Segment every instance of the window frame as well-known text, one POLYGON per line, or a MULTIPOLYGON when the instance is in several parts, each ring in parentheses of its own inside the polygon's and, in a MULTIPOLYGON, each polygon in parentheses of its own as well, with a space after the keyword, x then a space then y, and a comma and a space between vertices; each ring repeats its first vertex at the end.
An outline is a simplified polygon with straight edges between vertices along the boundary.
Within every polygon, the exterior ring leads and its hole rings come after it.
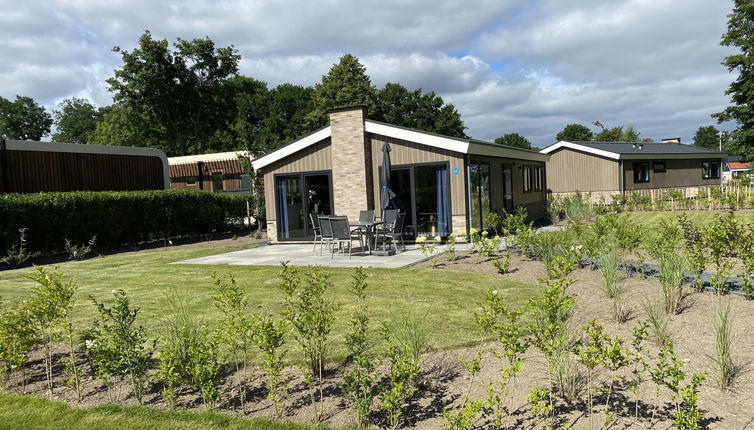
POLYGON ((532 166, 528 165, 522 165, 521 169, 522 171, 522 176, 523 182, 522 187, 524 193, 529 193, 534 191, 533 188, 532 166))
POLYGON ((649 183, 651 180, 649 165, 649 162, 633 162, 633 175, 634 183, 649 183), (641 178, 639 174, 639 169, 644 165, 646 169, 646 179, 641 178))
POLYGON ((652 163, 652 172, 655 173, 663 173, 667 171, 666 161, 658 161, 652 163), (658 169, 657 165, 661 165, 663 167, 659 168, 658 169))
POLYGON ((186 186, 190 186, 192 187, 197 185, 198 179, 197 177, 192 175, 193 176, 189 176, 185 177, 185 180, 186 186))
POLYGON ((721 179, 721 161, 708 160, 706 161, 702 161, 702 179, 721 179), (713 177, 711 167, 712 165, 716 165, 717 167, 716 175, 713 177), (709 169, 708 173, 704 172, 709 169), (704 166, 709 164, 709 167, 704 166))

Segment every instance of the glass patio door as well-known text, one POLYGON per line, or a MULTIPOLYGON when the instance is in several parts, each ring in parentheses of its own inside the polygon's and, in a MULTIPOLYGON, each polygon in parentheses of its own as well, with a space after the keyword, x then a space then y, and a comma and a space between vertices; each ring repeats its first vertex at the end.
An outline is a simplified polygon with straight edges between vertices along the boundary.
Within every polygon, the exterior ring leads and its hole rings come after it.
POLYGON ((311 175, 289 175, 278 177, 276 184, 279 238, 283 240, 304 240, 314 238, 308 214, 315 216, 322 215, 331 215, 332 205, 330 179, 329 174, 313 174, 311 175))
POLYGON ((390 189, 396 194, 392 201, 394 208, 405 212, 404 229, 404 235, 408 238, 414 238, 419 235, 434 236, 446 236, 450 233, 449 222, 449 185, 447 164, 433 164, 431 165, 418 165, 391 169, 390 189))
POLYGON ((491 199, 490 194, 490 168, 489 164, 469 164, 469 168, 471 211, 471 227, 480 230, 485 229, 484 219, 490 212, 491 199))

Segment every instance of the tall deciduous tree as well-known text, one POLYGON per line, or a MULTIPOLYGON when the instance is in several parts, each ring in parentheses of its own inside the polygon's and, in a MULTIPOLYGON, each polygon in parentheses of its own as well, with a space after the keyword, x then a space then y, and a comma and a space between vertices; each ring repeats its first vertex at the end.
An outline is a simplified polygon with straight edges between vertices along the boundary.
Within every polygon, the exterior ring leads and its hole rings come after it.
POLYGON ((747 160, 754 160, 754 30, 754 0, 734 0, 734 6, 732 12, 728 16, 728 30, 722 37, 721 45, 739 48, 740 52, 726 57, 722 63, 730 72, 737 72, 738 76, 735 81, 731 83, 725 94, 730 96, 732 104, 721 112, 712 115, 720 122, 729 121, 736 121, 738 126, 733 135, 737 153, 747 160))
POLYGON ((51 115, 41 106, 34 102, 32 98, 17 95, 15 101, 12 102, 0 96, 0 136, 7 139, 24 140, 39 140, 43 137, 49 134, 53 121, 51 115))
POLYGON ((109 110, 109 107, 97 108, 88 100, 80 98, 68 98, 59 103, 57 108, 53 113, 56 131, 52 136, 53 141, 58 142, 79 143, 84 144, 89 143, 98 124, 109 110))
POLYGON ((365 68, 356 57, 350 54, 342 55, 337 64, 333 65, 327 74, 323 76, 321 82, 315 85, 313 96, 313 109, 307 117, 308 127, 314 129, 323 126, 327 123, 327 113, 332 109, 348 106, 363 105, 367 106, 367 115, 374 115, 376 102, 376 90, 367 74, 365 68))
POLYGON ((263 122, 263 134, 261 138, 261 146, 268 150, 273 149, 298 138, 302 137, 313 130, 307 126, 306 115, 313 110, 313 88, 289 84, 281 84, 267 93, 267 115, 263 122))
POLYGON ((721 136, 719 135, 720 131, 715 126, 712 125, 708 126, 702 126, 697 129, 693 138, 693 145, 711 149, 718 150, 721 142, 724 150, 728 145, 728 135, 726 133, 721 136))
POLYGON ((445 104, 442 98, 433 92, 423 94, 421 89, 410 91, 400 84, 396 83, 387 83, 384 88, 380 89, 377 94, 377 104, 374 118, 391 124, 457 137, 466 137, 464 132, 465 127, 460 115, 452 104, 445 104))
POLYGON ((126 146, 139 146, 160 148, 164 147, 159 140, 159 135, 148 130, 155 125, 149 124, 136 112, 128 106, 124 104, 114 104, 98 123, 95 130, 87 143, 101 145, 126 146))
POLYGON ((220 128, 227 123, 228 115, 234 114, 227 104, 233 103, 223 96, 222 85, 224 81, 237 75, 239 56, 233 47, 217 48, 210 39, 178 40, 174 45, 174 50, 170 49, 166 40, 155 40, 147 30, 140 38, 138 47, 129 52, 115 46, 114 51, 121 54, 123 64, 107 82, 116 102, 127 108, 120 114, 135 115, 135 121, 147 126, 144 132, 147 142, 159 142, 158 146, 170 155, 182 155, 202 152, 212 147, 211 142, 220 128))
POLYGON ((579 124, 567 124, 564 129, 556 135, 556 141, 589 141, 593 139, 594 133, 586 126, 579 124))
POLYGON ((535 149, 532 144, 528 139, 521 135, 517 133, 509 133, 501 136, 495 139, 494 143, 525 149, 531 150, 535 149))

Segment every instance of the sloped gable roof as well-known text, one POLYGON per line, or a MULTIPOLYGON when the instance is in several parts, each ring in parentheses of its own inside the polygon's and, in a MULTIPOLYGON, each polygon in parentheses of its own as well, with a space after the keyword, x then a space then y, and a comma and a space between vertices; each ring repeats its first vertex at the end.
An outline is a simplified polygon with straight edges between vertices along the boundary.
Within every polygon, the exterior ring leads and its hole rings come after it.
POLYGON ((656 143, 606 142, 560 141, 541 150, 540 153, 549 154, 564 148, 587 153, 612 159, 636 159, 648 157, 679 158, 724 158, 726 153, 706 148, 676 143, 656 143))

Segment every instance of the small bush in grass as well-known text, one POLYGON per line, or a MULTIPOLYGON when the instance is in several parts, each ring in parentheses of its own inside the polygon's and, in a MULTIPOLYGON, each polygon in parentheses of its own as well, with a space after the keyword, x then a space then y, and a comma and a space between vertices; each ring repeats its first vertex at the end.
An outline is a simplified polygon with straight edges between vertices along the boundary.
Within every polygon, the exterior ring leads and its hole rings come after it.
POLYGON ((31 313, 25 301, 12 307, 0 308, 0 377, 7 381, 15 373, 20 374, 20 382, 25 393, 26 375, 26 365, 29 358, 29 354, 36 344, 38 333, 31 313))
POLYGON ((238 285, 233 276, 229 275, 225 278, 215 273, 211 276, 214 284, 212 288, 214 305, 221 313, 223 317, 218 330, 219 340, 228 352, 236 373, 240 374, 238 390, 241 410, 245 412, 246 385, 248 377, 247 370, 249 363, 249 350, 253 345, 253 331, 252 320, 247 310, 248 298, 244 287, 238 285))
POLYGON ((677 314, 684 310, 685 306, 685 294, 683 290, 683 284, 685 280, 686 270, 688 266, 685 258, 682 254, 674 252, 669 252, 660 256, 658 278, 660 282, 664 307, 665 311, 671 315, 677 314))
POLYGON ((625 288, 623 282, 622 275, 620 271, 620 262, 615 254, 611 252, 605 255, 601 261, 600 269, 603 279, 603 288, 606 294, 613 304, 613 317, 616 322, 623 323, 628 319, 628 311, 625 306, 625 288))
POLYGON ((317 418, 321 418, 323 397, 323 378, 329 345, 328 338, 332 329, 332 325, 335 320, 335 311, 340 307, 331 301, 325 294, 333 288, 333 283, 329 275, 316 266, 307 275, 306 280, 303 284, 299 282, 297 270, 283 261, 279 275, 281 279, 280 287, 286 295, 286 306, 283 314, 294 330, 294 337, 305 357, 308 375, 307 379, 311 380, 316 379, 320 397, 320 410, 316 410, 317 418))
POLYGON ((376 371, 377 363, 368 355, 369 343, 369 318, 364 301, 366 297, 365 291, 367 287, 366 279, 367 275, 360 266, 353 275, 350 291, 357 298, 358 307, 352 314, 349 324, 349 331, 346 336, 346 346, 348 350, 348 356, 347 361, 349 366, 343 373, 343 381, 341 387, 347 403, 353 407, 357 414, 357 422, 359 426, 369 426, 369 416, 374 399, 378 392, 378 375, 376 371))
POLYGON ((499 274, 505 274, 510 272, 511 256, 509 252, 505 252, 502 258, 497 259, 493 259, 492 262, 493 266, 495 267, 499 274))
POLYGON ((718 304, 713 321, 713 327, 715 335, 716 351, 712 358, 715 378, 719 386, 724 389, 730 387, 739 372, 739 367, 734 361, 732 357, 733 349, 733 332, 732 328, 734 319, 731 309, 730 301, 722 301, 718 304))
POLYGON ((155 342, 148 342, 146 332, 143 326, 137 324, 137 320, 140 310, 131 306, 129 297, 124 290, 114 290, 115 305, 108 307, 92 298, 93 302, 99 313, 99 318, 95 323, 93 330, 93 345, 90 349, 96 369, 96 373, 108 382, 114 377, 129 383, 132 388, 132 393, 140 404, 143 398, 149 384, 147 372, 151 368, 155 342))
POLYGON ((73 281, 64 279, 63 274, 56 268, 50 272, 40 266, 35 272, 24 276, 32 280, 37 284, 32 289, 32 296, 29 302, 29 309, 39 331, 43 346, 45 371, 48 393, 51 397, 53 390, 53 347, 55 342, 61 339, 74 304, 73 296, 77 288, 73 281))
POLYGON ((648 325, 649 336, 653 338, 659 346, 666 345, 671 343, 668 331, 668 325, 670 320, 670 316, 661 305, 652 300, 643 300, 642 305, 646 318, 648 325))
POLYGON ((65 240, 65 250, 68 255, 70 260, 81 260, 85 258, 91 253, 96 242, 96 234, 86 243, 81 245, 75 244, 67 238, 65 240))
POLYGON ((268 392, 267 398, 272 402, 277 419, 282 418, 287 400, 287 380, 281 376, 285 366, 285 358, 287 354, 287 350, 283 348, 285 341, 285 335, 287 331, 287 323, 284 319, 278 321, 268 315, 258 315, 254 324, 254 333, 253 340, 262 354, 262 360, 260 366, 267 380, 268 392))
POLYGON ((411 345, 396 338, 388 326, 384 325, 382 332, 385 343, 388 372, 386 381, 381 393, 381 408, 385 415, 390 428, 395 429, 400 425, 404 410, 405 404, 417 391, 415 380, 421 372, 417 351, 413 349, 411 345))
POLYGON ((27 245, 27 235, 29 229, 24 227, 18 230, 19 238, 18 243, 11 244, 8 248, 4 257, 0 258, 0 262, 3 262, 12 266, 18 266, 30 258, 31 258, 39 254, 37 253, 29 252, 27 245))

